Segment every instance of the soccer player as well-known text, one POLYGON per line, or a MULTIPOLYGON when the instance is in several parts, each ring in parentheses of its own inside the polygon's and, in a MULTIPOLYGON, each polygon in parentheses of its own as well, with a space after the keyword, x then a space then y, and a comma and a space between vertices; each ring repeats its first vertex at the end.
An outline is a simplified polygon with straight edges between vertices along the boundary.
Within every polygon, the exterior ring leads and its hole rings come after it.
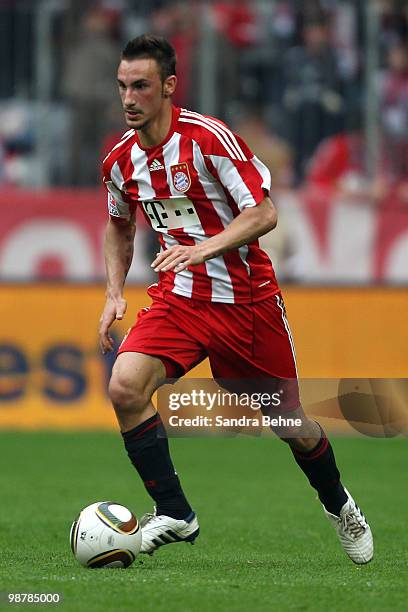
POLYGON ((159 37, 144 35, 131 40, 123 50, 116 78, 128 129, 103 162, 104 182, 107 188, 109 213, 105 241, 107 280, 106 304, 100 320, 100 342, 103 353, 113 350, 113 341, 108 331, 112 323, 123 318, 127 307, 123 292, 126 276, 131 264, 135 231, 135 210, 139 207, 158 235, 161 248, 152 265, 160 281, 147 289, 153 303, 139 312, 136 322, 121 344, 111 377, 109 391, 128 455, 156 506, 154 514, 147 514, 142 522, 142 552, 151 554, 162 545, 179 541, 193 542, 199 533, 198 520, 185 495, 171 459, 165 429, 151 401, 152 393, 168 379, 179 378, 208 356, 214 378, 265 383, 265 380, 296 381, 296 394, 289 383, 285 409, 294 418, 300 417, 303 425, 274 431, 289 445, 295 460, 317 492, 326 514, 334 526, 345 551, 355 563, 366 564, 374 556, 370 527, 349 493, 342 485, 331 445, 318 423, 307 418, 299 403, 293 345, 281 295, 270 260, 258 245, 258 238, 276 226, 277 212, 269 196, 270 178, 268 170, 239 137, 230 131, 222 121, 173 106, 171 98, 177 83, 175 52, 167 41, 159 37))

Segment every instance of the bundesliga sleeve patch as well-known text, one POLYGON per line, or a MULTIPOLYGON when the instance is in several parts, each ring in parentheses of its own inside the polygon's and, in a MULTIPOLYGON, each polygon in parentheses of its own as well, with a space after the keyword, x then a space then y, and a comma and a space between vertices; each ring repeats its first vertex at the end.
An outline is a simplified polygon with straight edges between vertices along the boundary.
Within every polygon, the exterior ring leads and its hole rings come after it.
POLYGON ((186 192, 190 188, 191 184, 191 179, 188 167, 188 164, 186 162, 170 166, 171 175, 173 184, 176 190, 180 192, 186 192))
POLYGON ((108 210, 110 215, 113 216, 119 217, 121 216, 119 211, 117 205, 116 201, 110 193, 108 193, 108 210))
POLYGON ((105 181, 105 185, 108 191, 108 202, 107 200, 109 214, 114 217, 127 218, 129 217, 129 206, 122 198, 120 190, 114 185, 112 181, 105 181))

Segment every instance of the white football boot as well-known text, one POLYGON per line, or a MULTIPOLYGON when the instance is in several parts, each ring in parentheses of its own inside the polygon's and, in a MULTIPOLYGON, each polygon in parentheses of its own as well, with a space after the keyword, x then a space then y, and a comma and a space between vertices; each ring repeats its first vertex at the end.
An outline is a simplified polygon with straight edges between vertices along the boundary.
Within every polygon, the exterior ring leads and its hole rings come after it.
POLYGON ((148 513, 143 516, 140 521, 142 532, 142 544, 140 552, 143 553, 151 554, 160 547, 166 544, 181 542, 188 542, 193 544, 200 532, 198 521, 195 513, 191 512, 189 516, 184 520, 180 520, 164 515, 156 515, 156 507, 154 514, 148 513))
POLYGON ((354 563, 359 564, 366 564, 372 560, 374 551, 372 532, 363 514, 348 491, 345 489, 348 499, 341 509, 340 516, 333 515, 323 507, 326 515, 334 527, 344 550, 354 563))

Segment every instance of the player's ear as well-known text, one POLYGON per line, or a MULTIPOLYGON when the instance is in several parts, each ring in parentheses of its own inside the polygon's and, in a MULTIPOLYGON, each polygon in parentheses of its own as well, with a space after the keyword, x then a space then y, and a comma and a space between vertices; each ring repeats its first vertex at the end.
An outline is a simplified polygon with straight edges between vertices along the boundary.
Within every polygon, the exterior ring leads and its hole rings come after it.
POLYGON ((177 81, 177 77, 174 75, 167 77, 163 83, 163 97, 168 98, 172 96, 176 88, 177 81))

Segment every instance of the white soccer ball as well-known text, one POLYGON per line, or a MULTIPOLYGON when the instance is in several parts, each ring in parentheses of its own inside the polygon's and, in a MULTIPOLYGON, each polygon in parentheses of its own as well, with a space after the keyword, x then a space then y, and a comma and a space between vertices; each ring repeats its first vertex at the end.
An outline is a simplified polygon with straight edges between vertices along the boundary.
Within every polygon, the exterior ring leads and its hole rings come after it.
POLYGON ((72 552, 81 565, 90 568, 99 568, 103 567, 116 568, 124 568, 132 564, 140 550, 142 541, 141 529, 138 520, 130 510, 124 506, 111 501, 95 502, 83 509, 73 523, 70 532, 70 540, 72 552))

